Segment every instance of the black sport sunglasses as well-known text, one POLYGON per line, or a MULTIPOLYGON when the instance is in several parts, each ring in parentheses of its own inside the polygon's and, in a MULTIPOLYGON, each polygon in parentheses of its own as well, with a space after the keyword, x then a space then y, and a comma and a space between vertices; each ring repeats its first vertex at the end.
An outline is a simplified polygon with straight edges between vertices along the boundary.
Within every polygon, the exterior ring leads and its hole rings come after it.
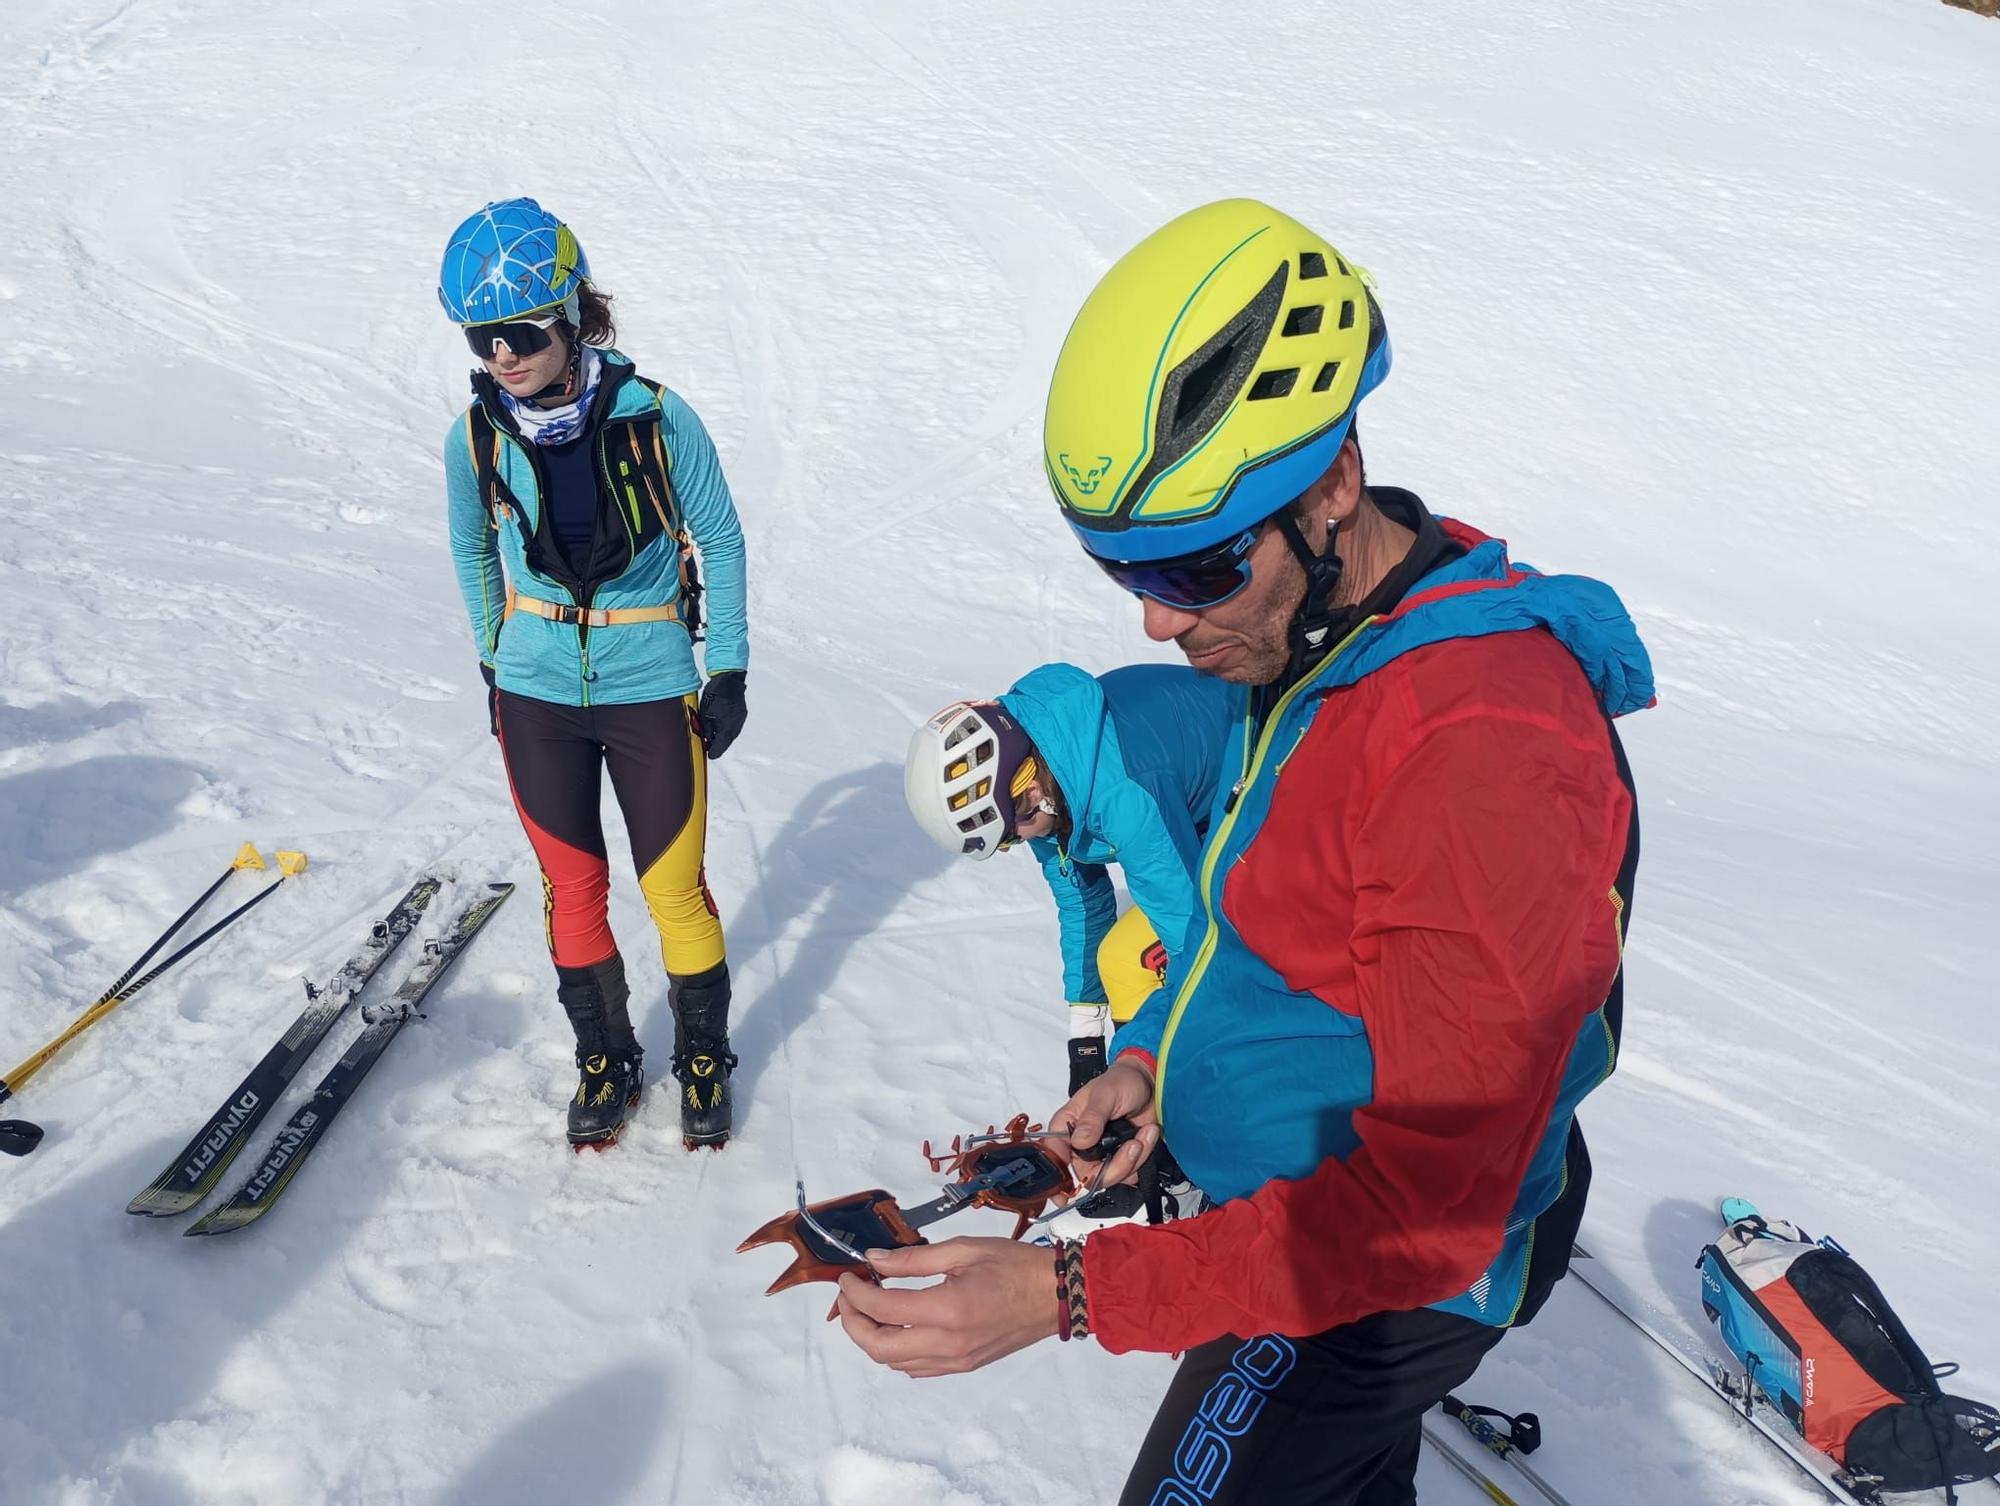
POLYGON ((518 359, 542 352, 554 342, 553 328, 562 321, 561 312, 545 316, 499 321, 465 326, 462 331, 473 354, 483 360, 491 359, 503 343, 518 359))

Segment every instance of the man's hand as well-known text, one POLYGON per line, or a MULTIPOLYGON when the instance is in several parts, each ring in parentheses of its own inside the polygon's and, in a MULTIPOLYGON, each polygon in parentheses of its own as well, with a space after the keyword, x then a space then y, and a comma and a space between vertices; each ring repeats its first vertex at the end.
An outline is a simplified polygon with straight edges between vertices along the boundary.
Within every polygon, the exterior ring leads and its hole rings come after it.
MULTIPOLYGON (((1107 1120, 1124 1117, 1139 1128, 1136 1137, 1113 1154, 1100 1181, 1103 1186, 1134 1182, 1139 1169, 1161 1138, 1153 1105, 1153 1078, 1130 1057, 1118 1060, 1101 1075, 1085 1085, 1050 1117, 1050 1129, 1071 1131, 1067 1143, 1069 1154, 1090 1149, 1101 1137, 1107 1120)), ((1062 1145, 1063 1141, 1043 1142, 1053 1149, 1062 1145)))
POLYGON ((840 1277, 839 1315, 845 1333, 871 1358, 914 1378, 969 1372, 1057 1333, 1060 1317, 1053 1252, 1049 1248, 995 1238, 956 1238, 933 1244, 866 1253, 871 1264, 883 1277, 946 1277, 943 1282, 918 1290, 881 1288, 850 1274, 840 1277))

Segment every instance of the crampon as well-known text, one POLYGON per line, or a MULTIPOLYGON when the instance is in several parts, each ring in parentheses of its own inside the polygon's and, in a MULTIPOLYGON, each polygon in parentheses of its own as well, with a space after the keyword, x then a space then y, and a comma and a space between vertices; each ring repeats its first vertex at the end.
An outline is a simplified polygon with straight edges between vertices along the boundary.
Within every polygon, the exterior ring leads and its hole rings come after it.
MULTIPOLYGON (((1068 1131, 1046 1131, 1022 1112, 999 1131, 990 1125, 984 1133, 953 1137, 949 1151, 934 1153, 927 1139, 921 1149, 932 1170, 953 1177, 935 1199, 906 1209, 885 1189, 876 1188, 809 1204, 802 1181, 798 1183, 796 1209, 773 1218, 738 1245, 739 1253, 774 1243, 790 1246, 795 1257, 766 1290, 768 1295, 814 1281, 835 1281, 846 1272, 877 1283, 880 1278, 864 1257, 867 1250, 901 1248, 928 1243, 919 1230, 967 1208, 990 1207, 1017 1215, 1012 1239, 1070 1207, 1080 1207, 1099 1192, 1102 1171, 1086 1185, 1078 1182, 1072 1168, 1040 1142, 1068 1138, 1068 1131), (1045 1211, 1059 1193, 1072 1196, 1054 1211, 1045 1211)), ((1136 1133, 1128 1121, 1113 1120, 1097 1144, 1076 1154, 1086 1161, 1101 1161, 1136 1133)))

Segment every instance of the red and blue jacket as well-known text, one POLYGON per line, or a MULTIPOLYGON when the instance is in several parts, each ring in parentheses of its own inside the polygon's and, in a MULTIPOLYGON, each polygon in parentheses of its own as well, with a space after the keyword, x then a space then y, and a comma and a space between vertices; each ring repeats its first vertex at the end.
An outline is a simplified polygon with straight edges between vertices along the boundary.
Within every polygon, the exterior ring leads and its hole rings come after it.
POLYGON ((1155 1071, 1162 1127, 1178 1161, 1218 1206, 1190 1220, 1100 1230, 1086 1245, 1092 1331, 1109 1350, 1179 1351, 1228 1334, 1310 1335, 1375 1312, 1434 1306, 1499 1326, 1514 1320, 1526 1285, 1535 1219, 1562 1194, 1569 1129, 1578 1102, 1611 1072, 1617 1048, 1613 1001, 1636 838, 1634 800, 1609 719, 1652 703, 1652 668, 1629 615, 1610 588, 1584 577, 1546 576, 1508 559, 1504 543, 1440 519, 1452 549, 1388 610, 1364 619, 1258 717, 1248 688, 1236 691, 1236 720, 1198 877, 1207 931, 1177 988, 1156 994, 1117 1040, 1155 1071))

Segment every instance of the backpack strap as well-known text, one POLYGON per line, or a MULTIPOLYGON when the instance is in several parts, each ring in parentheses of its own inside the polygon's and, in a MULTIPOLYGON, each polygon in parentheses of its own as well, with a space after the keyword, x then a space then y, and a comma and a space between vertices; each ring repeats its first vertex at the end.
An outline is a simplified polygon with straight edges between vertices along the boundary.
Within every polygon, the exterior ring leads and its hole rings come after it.
MULTIPOLYGON (((673 488, 671 453, 663 439, 663 416, 657 414, 651 426, 653 451, 660 473, 667 482, 665 499, 648 496, 667 531, 686 543, 686 529, 673 488)), ((638 376, 637 381, 653 395, 657 408, 663 409, 664 384, 638 376)), ((639 443, 635 430, 633 437, 635 462, 640 460, 639 443)))
POLYGON ((468 407, 465 417, 465 435, 482 502, 488 512, 490 527, 498 532, 503 513, 511 514, 520 524, 526 535, 527 522, 525 510, 500 473, 500 453, 501 435, 485 411, 483 404, 476 402, 468 407))
MULTIPOLYGON (((665 385, 644 376, 635 378, 653 395, 657 407, 662 409, 650 426, 655 459, 665 487, 665 498, 654 496, 649 484, 648 497, 666 531, 677 543, 680 554, 680 579, 682 596, 687 605, 686 621, 692 638, 700 642, 702 623, 701 606, 702 586, 694 542, 680 509, 673 482, 671 450, 664 442, 663 408, 665 385)), ((635 429, 631 435, 637 461, 639 440, 635 429)))

